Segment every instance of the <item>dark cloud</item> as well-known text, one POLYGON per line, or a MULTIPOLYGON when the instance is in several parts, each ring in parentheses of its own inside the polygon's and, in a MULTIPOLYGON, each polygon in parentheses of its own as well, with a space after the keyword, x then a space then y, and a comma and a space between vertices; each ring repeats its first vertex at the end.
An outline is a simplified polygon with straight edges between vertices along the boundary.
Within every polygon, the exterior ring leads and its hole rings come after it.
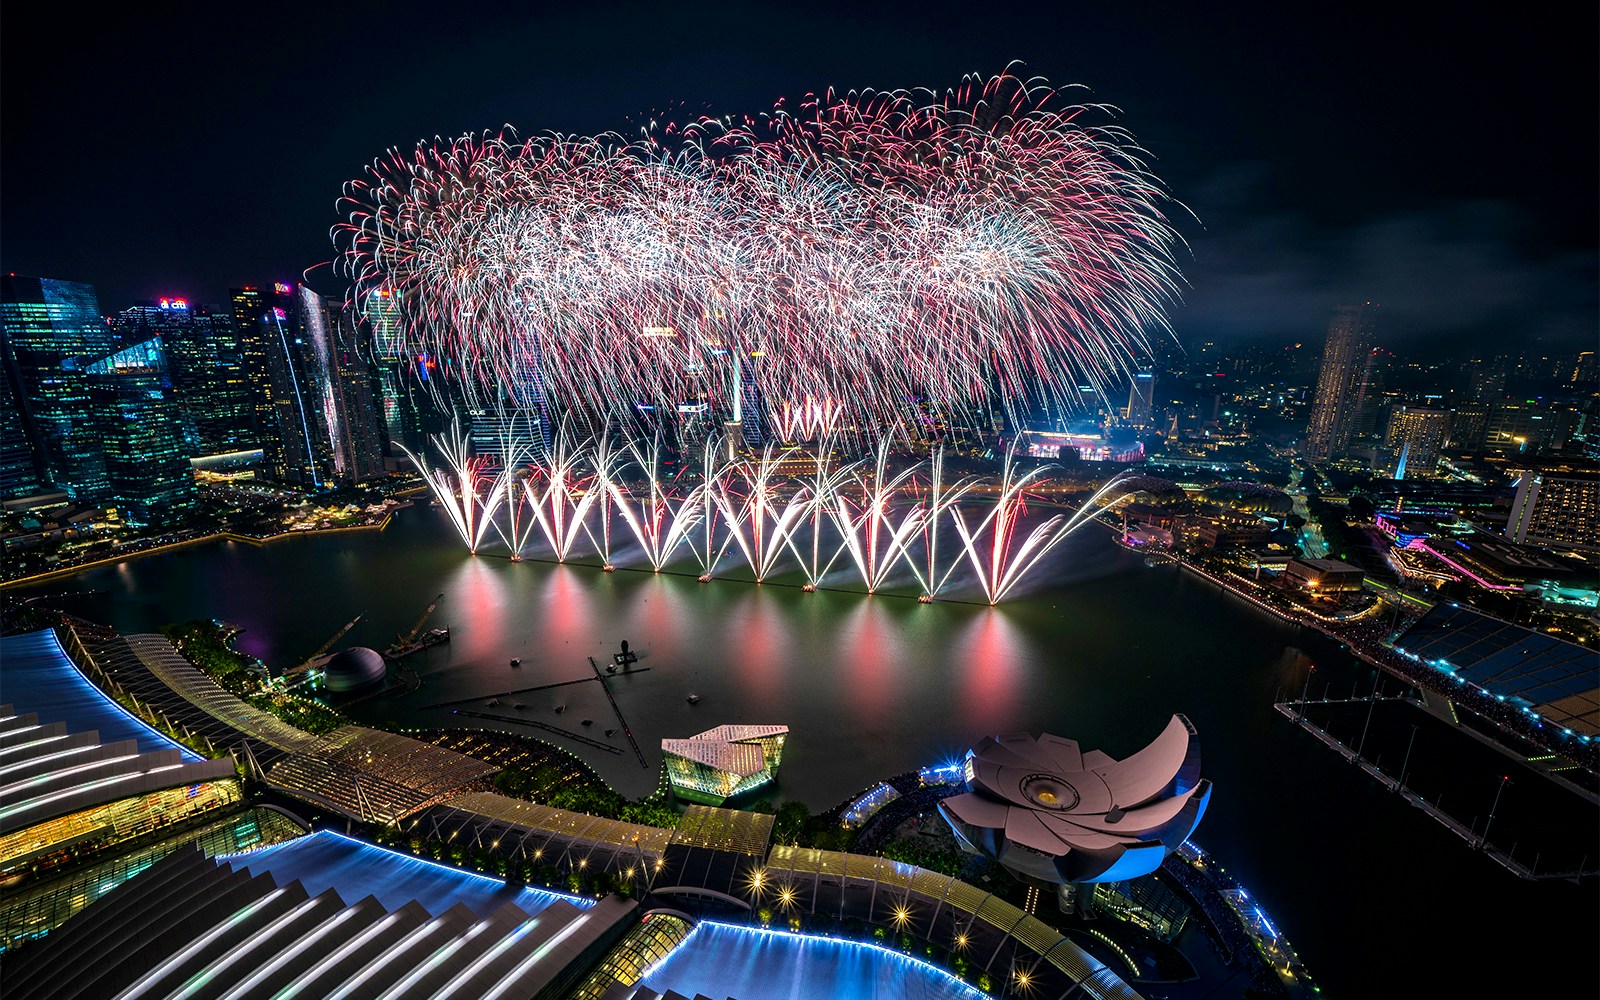
POLYGON ((1192 287, 1175 319, 1180 336, 1249 340, 1317 337, 1324 330, 1331 310, 1337 305, 1371 301, 1381 305, 1380 339, 1398 349, 1453 343, 1466 346, 1544 344, 1575 349, 1594 342, 1597 304, 1600 300, 1596 253, 1541 246, 1526 208, 1504 201, 1450 200, 1425 209, 1388 213, 1342 226, 1314 219, 1309 211, 1267 208, 1275 202, 1272 168, 1262 163, 1221 170, 1199 189, 1191 204, 1203 222, 1191 227, 1193 258, 1187 270, 1192 287))
POLYGON ((754 113, 815 88, 951 86, 966 72, 994 73, 1014 60, 1060 84, 1087 84, 1086 100, 1110 102, 1151 154, 1151 166, 1203 222, 1185 226, 1193 244, 1188 302, 1173 318, 1181 333, 1304 337, 1322 331, 1331 306, 1354 299, 1383 301, 1395 338, 1593 338, 1600 154, 1593 47, 1600 7, 1563 13, 1561 25, 1522 11, 1478 16, 1430 2, 1375 8, 1258 3, 1166 5, 1009 4, 993 10, 948 0, 902 4, 820 0, 801 6, 713 3, 442 4, 413 0, 282 3, 273 7, 177 1, 158 10, 128 4, 87 15, 71 4, 6 4, 0 43, 0 235, 7 269, 95 282, 107 309, 161 293, 215 301, 230 283, 292 278, 332 254, 327 235, 341 184, 390 147, 512 123, 523 132, 624 130, 654 109, 754 113))

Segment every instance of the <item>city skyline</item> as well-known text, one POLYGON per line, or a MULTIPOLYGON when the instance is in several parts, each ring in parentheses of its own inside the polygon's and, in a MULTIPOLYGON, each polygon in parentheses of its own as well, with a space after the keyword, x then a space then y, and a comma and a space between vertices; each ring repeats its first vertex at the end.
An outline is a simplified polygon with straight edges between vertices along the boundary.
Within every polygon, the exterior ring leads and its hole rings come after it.
POLYGON ((242 284, 308 277, 321 293, 342 291, 317 265, 333 256, 326 237, 341 184, 390 147, 512 124, 528 137, 547 129, 632 131, 656 117, 760 113, 772 100, 830 87, 952 86, 965 72, 996 73, 1010 63, 1118 107, 1176 198, 1193 212, 1180 228, 1195 255, 1181 264, 1190 286, 1173 322, 1182 339, 1300 339, 1320 331, 1328 309, 1354 300, 1383 302, 1392 343, 1542 338, 1553 350, 1593 338, 1596 150, 1583 137, 1596 114, 1582 31, 1555 33, 1541 25, 1432 17, 1425 9, 1394 13, 1374 24, 1355 14, 1304 24, 1269 6, 1161 15, 1015 10, 1015 18, 975 23, 946 7, 869 14, 817 11, 812 20, 700 7, 674 15, 623 5, 601 27, 594 14, 533 14, 429 24, 429 46, 416 46, 421 10, 395 7, 288 11, 270 61, 228 56, 251 29, 237 15, 195 10, 173 25, 125 12, 73 27, 73 47, 42 51, 24 40, 63 29, 52 12, 12 12, 6 44, 5 269, 94 283, 109 304, 180 294, 205 303, 242 284), (1483 153, 1483 122, 1517 122, 1513 151, 1538 164, 1535 180, 1483 153), (482 60, 490 38, 531 46, 539 59, 482 60), (603 40, 604 57, 552 38, 603 40), (53 156, 36 156, 28 137, 54 136, 53 156), (48 70, 57 85, 26 91, 17 85, 48 70), (419 81, 394 102, 389 80, 419 81), (129 61, 146 49, 170 53, 156 63, 129 61))
POLYGON ((1600 863, 1600 161, 1593 11, 1572 23, 1467 16, 1457 9, 1035 7, 607 4, 524 9, 357 0, 256 9, 197 4, 81 15, 17 4, 4 13, 0 297, 0 981, 6 1000, 78 994, 483 997, 1020 1000, 1476 995, 1529 977, 1516 963, 1463 960, 1458 914, 1479 908, 1498 955, 1548 955, 1547 992, 1596 996, 1600 863))

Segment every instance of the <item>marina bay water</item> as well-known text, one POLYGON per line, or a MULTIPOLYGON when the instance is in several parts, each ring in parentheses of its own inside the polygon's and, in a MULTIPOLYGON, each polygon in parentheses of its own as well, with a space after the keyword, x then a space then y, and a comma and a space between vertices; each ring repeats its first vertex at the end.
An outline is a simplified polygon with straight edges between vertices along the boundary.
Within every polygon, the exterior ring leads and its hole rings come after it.
MULTIPOLYGON (((1600 929, 1592 884, 1522 882, 1471 849, 1273 711, 1274 695, 1297 696, 1314 661, 1317 691, 1328 677, 1338 698, 1372 682, 1335 643, 1283 621, 1174 566, 1149 568, 1093 526, 1066 541, 1035 574, 1036 588, 996 608, 774 585, 526 561, 463 552, 438 509, 403 509, 385 531, 292 538, 266 545, 215 542, 85 572, 26 593, 82 592, 59 606, 130 633, 192 618, 218 618, 244 627, 238 645, 278 668, 295 665, 358 613, 363 618, 340 643, 383 647, 408 630, 435 595, 445 595, 429 624, 450 627, 452 640, 408 660, 423 681, 405 697, 374 699, 353 710, 363 721, 425 727, 501 725, 429 705, 466 699, 458 708, 541 722, 613 746, 612 754, 540 728, 503 725, 572 750, 625 795, 653 790, 661 738, 688 736, 721 723, 779 723, 792 730, 774 799, 797 798, 819 812, 886 776, 956 756, 989 732, 1052 731, 1120 758, 1146 744, 1176 711, 1195 722, 1216 794, 1195 838, 1252 891, 1330 996, 1393 995, 1397 983, 1443 995, 1477 982, 1481 972, 1459 958, 1465 918, 1504 955, 1588 955, 1600 929), (637 674, 611 676, 612 691, 650 765, 641 769, 616 723, 587 657, 604 665, 625 638, 640 655, 637 674), (502 692, 569 680, 581 683, 516 694, 502 692), (1389 951, 1406 957, 1398 966, 1377 957, 1389 951)), ((1465 817, 1487 814, 1494 787, 1463 789, 1465 817)), ((1517 822, 1521 780, 1507 794, 1494 825, 1517 822)), ((1594 983, 1594 969, 1550 970, 1546 982, 1594 983)), ((1419 739, 1417 768, 1431 743, 1419 739)))

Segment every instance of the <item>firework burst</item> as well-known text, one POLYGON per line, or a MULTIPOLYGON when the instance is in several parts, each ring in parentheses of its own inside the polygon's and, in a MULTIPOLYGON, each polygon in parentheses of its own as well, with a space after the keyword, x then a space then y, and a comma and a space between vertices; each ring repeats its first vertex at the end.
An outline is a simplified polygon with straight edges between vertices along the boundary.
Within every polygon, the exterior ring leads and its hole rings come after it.
POLYGON ((1137 360, 1177 294, 1176 234, 1163 211, 1168 200, 1137 147, 1100 106, 1073 104, 1047 85, 1006 73, 943 91, 825 92, 759 116, 654 125, 639 136, 486 135, 420 144, 407 155, 393 150, 346 187, 335 243, 358 310, 383 291, 399 306, 395 333, 408 356, 435 358, 460 395, 492 405, 546 406, 595 430, 648 411, 726 419, 745 399, 786 438, 822 437, 848 423, 870 448, 883 434, 982 424, 996 408, 1017 419, 1039 405, 1066 406, 1071 385, 1102 383, 1137 360))

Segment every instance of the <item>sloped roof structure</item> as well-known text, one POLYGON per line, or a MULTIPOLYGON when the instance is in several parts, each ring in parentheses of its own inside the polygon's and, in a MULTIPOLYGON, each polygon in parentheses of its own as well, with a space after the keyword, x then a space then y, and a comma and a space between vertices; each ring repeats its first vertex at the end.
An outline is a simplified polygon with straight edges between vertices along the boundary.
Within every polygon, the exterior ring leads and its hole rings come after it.
POLYGON ((113 890, 97 904, 15 958, 7 957, 7 1000, 83 997, 252 996, 447 998, 562 996, 575 971, 585 970, 637 919, 638 903, 617 894, 595 903, 532 890, 514 890, 497 881, 407 857, 384 860, 379 849, 324 832, 267 855, 212 860, 193 850, 178 851, 113 890), (476 881, 490 887, 458 899, 441 885, 476 881), (296 859, 308 849, 341 857, 296 859))
POLYGON ((1439 603, 1395 640, 1397 651, 1472 684, 1495 697, 1522 705, 1548 721, 1592 737, 1600 735, 1600 655, 1591 649, 1497 619, 1468 607, 1439 603))
POLYGON ((757 740, 786 736, 789 727, 777 725, 721 725, 687 739, 667 739, 662 741, 662 752, 676 755, 701 764, 745 778, 760 773, 766 766, 763 751, 757 740))

